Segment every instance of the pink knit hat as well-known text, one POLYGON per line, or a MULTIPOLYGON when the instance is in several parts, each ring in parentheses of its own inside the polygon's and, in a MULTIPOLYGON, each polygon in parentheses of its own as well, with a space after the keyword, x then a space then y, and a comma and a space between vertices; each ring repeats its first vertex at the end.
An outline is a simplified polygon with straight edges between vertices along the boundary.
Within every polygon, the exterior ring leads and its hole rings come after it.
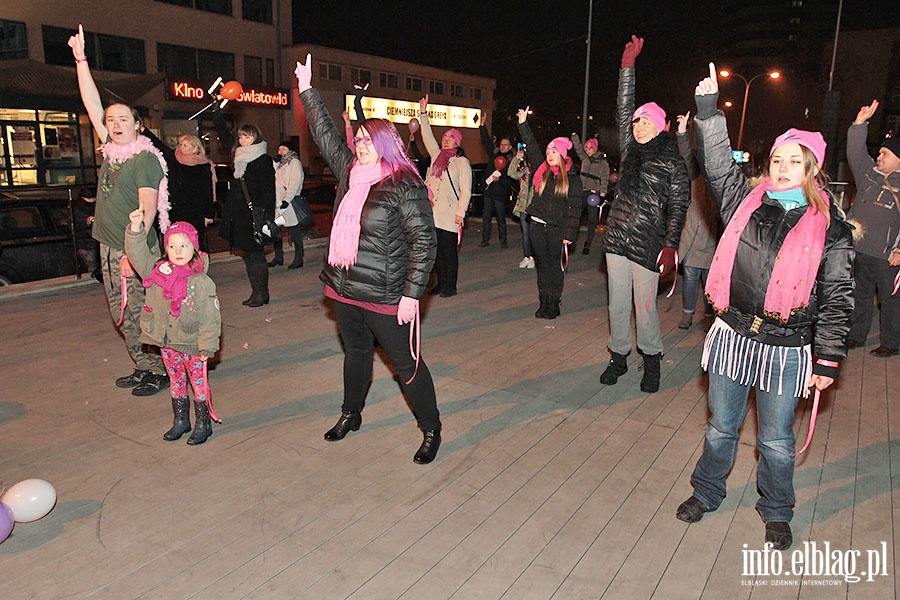
POLYGON ((446 136, 450 136, 456 142, 457 146, 461 145, 462 140, 462 136, 460 131, 454 128, 452 128, 445 132, 442 137, 446 136))
POLYGON ((792 128, 784 133, 775 140, 769 155, 771 157, 775 150, 782 145, 790 143, 796 143, 807 148, 812 151, 819 165, 823 163, 827 145, 821 133, 812 131, 808 131, 792 128))
POLYGON ((167 246, 170 237, 174 234, 182 234, 188 238, 197 252, 200 248, 199 243, 199 236, 197 230, 189 223, 183 221, 179 221, 171 224, 166 230, 164 237, 164 246, 167 246))
POLYGON ((584 142, 584 150, 587 151, 591 149, 595 151, 599 149, 599 144, 597 138, 590 138, 584 142))
POLYGON ((550 142, 547 147, 548 150, 552 148, 556 150, 563 156, 567 156, 568 150, 574 147, 570 139, 565 137, 557 137, 550 142))
POLYGON ((639 107, 633 114, 632 121, 638 120, 641 118, 647 118, 656 126, 659 131, 663 131, 667 130, 667 123, 666 113, 659 105, 654 102, 649 102, 639 107))

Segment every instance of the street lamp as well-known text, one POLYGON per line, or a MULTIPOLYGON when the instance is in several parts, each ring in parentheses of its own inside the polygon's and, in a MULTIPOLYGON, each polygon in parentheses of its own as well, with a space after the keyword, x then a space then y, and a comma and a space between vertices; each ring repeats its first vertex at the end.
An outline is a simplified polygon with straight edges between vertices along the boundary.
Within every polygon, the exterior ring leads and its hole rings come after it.
POLYGON ((725 69, 719 70, 719 75, 725 78, 732 76, 740 78, 744 82, 745 86, 744 96, 737 145, 737 149, 742 149, 742 139, 747 105, 750 86, 756 79, 763 77, 768 77, 771 79, 778 79, 782 74, 777 71, 773 71, 756 75, 752 77, 748 80, 743 76, 737 73, 731 72, 725 69))

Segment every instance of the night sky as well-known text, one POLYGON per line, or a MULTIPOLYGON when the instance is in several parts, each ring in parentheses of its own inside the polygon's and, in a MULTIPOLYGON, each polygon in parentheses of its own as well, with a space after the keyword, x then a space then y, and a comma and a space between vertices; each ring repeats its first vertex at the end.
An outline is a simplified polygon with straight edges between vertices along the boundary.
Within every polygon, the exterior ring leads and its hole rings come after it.
MULTIPOLYGON (((515 108, 529 104, 535 112, 533 120, 551 125, 560 120, 562 132, 581 129, 576 118, 582 111, 588 1, 566 2, 473 2, 466 0, 444 3, 383 0, 377 3, 322 0, 294 0, 294 44, 311 43, 496 78, 498 107, 494 119, 495 134, 513 133, 515 108)), ((594 0, 590 82, 588 109, 601 125, 612 126, 619 63, 623 46, 633 32, 647 40, 637 63, 637 102, 656 101, 671 115, 693 108, 693 85, 707 73, 707 61, 716 58, 722 1, 694 0, 686 10, 683 3, 638 0, 609 2, 594 0)), ((862 28, 870 24, 900 26, 900 3, 894 0, 844 1, 844 28, 862 28)), ((836 2, 812 2, 837 6, 836 2)))

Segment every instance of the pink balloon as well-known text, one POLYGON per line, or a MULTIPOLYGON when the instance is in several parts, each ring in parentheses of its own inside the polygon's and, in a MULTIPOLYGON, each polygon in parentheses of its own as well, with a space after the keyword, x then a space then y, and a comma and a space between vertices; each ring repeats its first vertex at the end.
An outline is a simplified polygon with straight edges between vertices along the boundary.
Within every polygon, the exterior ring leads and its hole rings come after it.
POLYGON ((408 126, 409 130, 411 134, 415 134, 418 130, 420 126, 420 124, 417 118, 413 118, 409 121, 408 126))
POLYGON ((0 544, 9 536, 13 529, 15 521, 11 508, 4 503, 0 502, 0 544))

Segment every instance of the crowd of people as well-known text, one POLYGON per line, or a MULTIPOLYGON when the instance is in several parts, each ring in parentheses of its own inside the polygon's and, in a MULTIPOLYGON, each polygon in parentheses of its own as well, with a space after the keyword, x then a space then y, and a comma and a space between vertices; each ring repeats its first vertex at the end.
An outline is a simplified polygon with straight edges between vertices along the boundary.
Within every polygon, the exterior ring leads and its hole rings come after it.
MULTIPOLYGON (((588 213, 588 232, 581 254, 590 254, 601 209, 609 215, 600 244, 607 273, 610 359, 598 382, 613 386, 628 370, 627 358, 635 345, 643 360, 642 392, 658 392, 664 350, 656 304, 660 282, 683 271, 681 329, 690 329, 700 296, 708 328, 701 363, 709 375, 709 418, 701 456, 690 478, 694 493, 677 508, 676 518, 694 524, 722 504, 748 406, 749 390, 756 389, 759 513, 765 524, 765 541, 781 551, 792 546, 794 439, 794 412, 800 399, 831 387, 849 348, 864 344, 874 316, 874 294, 880 298, 881 336, 875 357, 897 356, 900 343, 900 140, 885 138, 874 161, 866 151, 867 124, 878 108, 877 100, 861 108, 848 133, 847 154, 859 190, 848 220, 830 192, 823 166, 827 146, 820 132, 790 129, 774 140, 762 178, 752 183, 733 160, 725 116, 718 108, 718 83, 714 64, 695 88, 696 113, 679 115, 674 133, 665 110, 653 101, 635 106, 636 64, 645 40, 633 35, 622 53, 616 109, 620 163, 618 185, 611 191, 609 164, 596 139, 562 134, 540 144, 529 124, 530 107, 517 111, 519 149, 508 136, 496 143, 482 120, 479 134, 493 170, 476 183, 458 129, 443 130, 438 142, 429 117, 429 97, 420 98, 418 120, 426 154, 417 151, 414 127, 405 141, 390 120, 364 117, 357 92, 355 133, 346 112, 341 132, 312 83, 312 56, 295 66, 298 91, 314 143, 337 180, 334 220, 320 275, 343 341, 343 397, 339 419, 323 436, 332 443, 361 428, 376 343, 387 353, 423 437, 412 459, 422 465, 435 460, 441 443, 441 423, 433 378, 419 350, 420 301, 426 293, 446 298, 458 294, 459 248, 474 185, 485 186, 480 247, 490 246, 494 217, 501 247, 508 247, 506 205, 513 198, 523 233, 522 268, 535 270, 538 294, 537 319, 559 318, 569 252, 576 242, 583 213, 588 213)), ((134 372, 114 382, 145 396, 170 386, 174 420, 163 439, 173 441, 192 431, 188 385, 193 389, 196 419, 188 444, 205 443, 214 422, 206 365, 219 349, 222 317, 203 236, 216 199, 223 205, 222 235, 242 256, 251 288, 249 308, 269 303, 268 270, 285 263, 281 244, 267 263, 259 221, 285 226, 296 247, 291 269, 304 266, 302 235, 291 203, 302 190, 303 170, 293 141, 281 141, 274 163, 259 129, 251 123, 239 126, 227 198, 214 198, 215 174, 197 137, 183 135, 174 151, 144 133, 139 113, 123 103, 103 108, 86 60, 82 30, 70 39, 82 98, 98 137, 105 142, 91 235, 99 243, 101 272, 111 313, 135 364, 134 372)), ((235 139, 217 112, 220 139, 229 147, 235 139)))

